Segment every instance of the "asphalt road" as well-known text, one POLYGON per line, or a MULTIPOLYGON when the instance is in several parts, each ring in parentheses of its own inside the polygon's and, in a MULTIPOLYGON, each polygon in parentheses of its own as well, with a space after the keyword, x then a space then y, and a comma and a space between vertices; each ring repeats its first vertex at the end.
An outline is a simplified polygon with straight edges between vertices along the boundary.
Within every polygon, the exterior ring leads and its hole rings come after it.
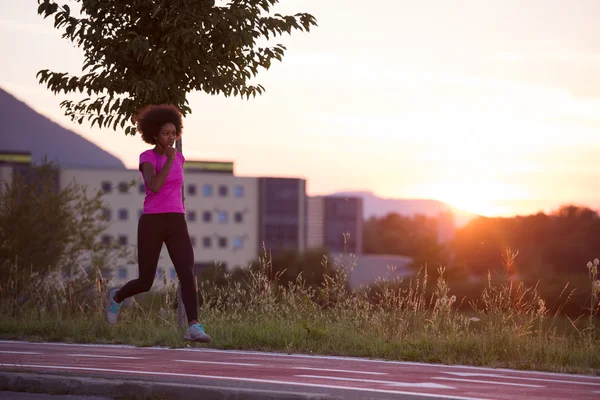
MULTIPOLYGON (((248 393, 255 393, 257 398, 284 398, 286 394, 296 398, 385 399, 530 400, 600 399, 600 377, 458 366, 433 365, 407 362, 391 362, 367 359, 237 351, 226 351, 203 348, 169 349, 165 348, 141 348, 111 345, 86 345, 0 341, 0 372, 35 373, 37 377, 76 377, 103 381, 102 387, 109 387, 111 382, 137 382, 141 388, 159 384, 168 385, 200 395, 207 387, 217 393, 236 392, 239 398, 252 398, 248 393)), ((100 395, 110 395, 108 389, 106 393, 93 393, 100 395)))

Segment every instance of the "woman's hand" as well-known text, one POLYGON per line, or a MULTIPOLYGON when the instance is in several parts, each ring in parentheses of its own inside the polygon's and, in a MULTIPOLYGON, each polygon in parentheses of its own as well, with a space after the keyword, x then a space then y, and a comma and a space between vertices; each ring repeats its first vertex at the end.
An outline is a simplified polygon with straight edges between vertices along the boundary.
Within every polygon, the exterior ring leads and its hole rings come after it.
POLYGON ((169 146, 167 147, 166 147, 165 151, 167 159, 173 161, 176 157, 177 152, 176 148, 169 146))

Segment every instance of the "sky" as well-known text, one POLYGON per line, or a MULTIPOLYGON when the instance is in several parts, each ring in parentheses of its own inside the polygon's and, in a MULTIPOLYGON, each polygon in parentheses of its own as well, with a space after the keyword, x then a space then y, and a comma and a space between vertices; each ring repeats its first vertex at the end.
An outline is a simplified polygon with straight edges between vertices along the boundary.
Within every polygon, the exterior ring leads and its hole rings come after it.
MULTIPOLYGON (((283 13, 310 12, 320 25, 309 33, 298 31, 277 39, 288 48, 283 61, 260 73, 256 82, 267 88, 265 94, 250 101, 195 92, 188 97, 193 113, 184 120, 183 152, 187 159, 235 161, 236 176, 286 176, 306 178, 309 196, 352 190, 370 191, 381 197, 438 199, 455 207, 488 216, 511 216, 553 211, 568 203, 600 210, 600 170, 597 157, 600 152, 600 23, 600 2, 593 0, 485 0, 281 0, 277 10, 283 13)), ((37 1, 0 0, 0 86, 39 112, 120 158, 128 168, 137 168, 139 153, 148 148, 139 137, 125 136, 123 132, 78 125, 64 116, 58 104, 67 97, 54 95, 37 82, 35 75, 41 69, 81 74, 82 51, 61 37, 51 22, 37 15, 37 1)))

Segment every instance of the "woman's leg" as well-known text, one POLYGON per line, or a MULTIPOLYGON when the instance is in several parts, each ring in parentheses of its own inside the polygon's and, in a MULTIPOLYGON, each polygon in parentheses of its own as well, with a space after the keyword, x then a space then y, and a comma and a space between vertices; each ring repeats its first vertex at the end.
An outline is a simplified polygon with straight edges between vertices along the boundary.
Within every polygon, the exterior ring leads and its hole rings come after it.
POLYGON ((154 281, 161 250, 164 238, 165 229, 163 216, 159 214, 143 214, 140 218, 138 224, 138 259, 139 277, 126 283, 115 295, 115 300, 120 303, 127 298, 150 290, 154 281))
POLYGON ((165 242, 171 259, 173 263, 181 285, 181 294, 187 317, 189 323, 197 322, 198 318, 198 300, 193 273, 194 259, 194 254, 184 214, 168 214, 167 231, 165 242))

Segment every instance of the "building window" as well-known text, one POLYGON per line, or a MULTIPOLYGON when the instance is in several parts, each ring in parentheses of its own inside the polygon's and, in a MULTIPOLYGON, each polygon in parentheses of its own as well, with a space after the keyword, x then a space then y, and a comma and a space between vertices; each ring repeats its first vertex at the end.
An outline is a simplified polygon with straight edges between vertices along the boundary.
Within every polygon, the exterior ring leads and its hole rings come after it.
POLYGON ((243 248, 243 238, 239 237, 235 237, 233 241, 233 248, 237 250, 243 248))
POLYGON ((223 224, 227 223, 228 217, 228 213, 225 211, 220 211, 218 215, 219 221, 219 223, 223 224))
POLYGON ((119 185, 119 191, 122 193, 128 193, 129 191, 129 185, 125 182, 120 182, 119 185))
POLYGON ((224 185, 221 185, 219 188, 219 196, 222 197, 226 197, 228 194, 228 187, 224 185))
POLYGON ((123 208, 121 209, 120 209, 118 213, 119 217, 120 218, 118 219, 123 221, 128 219, 128 210, 123 208))
POLYGON ((208 236, 205 236, 203 239, 203 247, 206 248, 210 248, 212 245, 212 238, 208 236))
POLYGON ((203 214, 203 221, 206 222, 211 222, 212 220, 212 213, 209 211, 205 211, 203 214))
POLYGON ((119 244, 122 246, 124 246, 128 244, 128 237, 125 235, 120 235, 119 238, 119 244))
POLYGON ((299 238, 298 235, 298 225, 294 224, 271 224, 267 223, 265 227, 264 241, 266 242, 267 247, 293 248, 297 247, 299 238))
POLYGON ((187 187, 187 189, 188 195, 195 196, 197 192, 197 189, 195 184, 189 184, 187 187))
POLYGON ((102 189, 103 193, 110 193, 112 190, 112 186, 111 182, 107 181, 103 181, 102 184, 102 189))
POLYGON ((203 187, 203 196, 206 197, 212 197, 213 195, 213 189, 212 185, 208 184, 205 184, 203 187))
POLYGON ((173 268, 171 268, 170 271, 170 276, 171 280, 175 280, 177 278, 177 274, 175 269, 173 268))
POLYGON ((127 268, 123 267, 120 267, 118 271, 118 278, 121 279, 127 279, 127 268))
POLYGON ((242 212, 235 212, 234 217, 235 222, 238 223, 242 223, 243 221, 243 216, 242 212))
POLYGON ((103 214, 102 216, 104 220, 109 221, 110 221, 112 216, 111 209, 107 208, 104 208, 103 210, 103 214))
POLYGON ((192 246, 192 247, 196 247, 197 241, 195 236, 191 236, 190 238, 192 246))
POLYGON ((109 235, 103 235, 102 238, 102 243, 107 246, 111 244, 111 236, 109 235))
POLYGON ((197 221, 196 220, 196 212, 194 211, 188 211, 187 213, 187 217, 188 221, 193 222, 197 221))
POLYGON ((156 274, 156 278, 161 279, 162 279, 165 272, 165 271, 163 267, 158 267, 156 274))
POLYGON ((243 197, 244 195, 244 187, 241 185, 236 185, 234 188, 234 197, 239 198, 243 197))
POLYGON ((226 248, 227 246, 227 238, 225 237, 220 237, 219 240, 219 247, 222 248, 226 248))
POLYGON ((146 192, 146 188, 144 183, 140 183, 138 186, 139 193, 141 194, 145 194, 146 192))

